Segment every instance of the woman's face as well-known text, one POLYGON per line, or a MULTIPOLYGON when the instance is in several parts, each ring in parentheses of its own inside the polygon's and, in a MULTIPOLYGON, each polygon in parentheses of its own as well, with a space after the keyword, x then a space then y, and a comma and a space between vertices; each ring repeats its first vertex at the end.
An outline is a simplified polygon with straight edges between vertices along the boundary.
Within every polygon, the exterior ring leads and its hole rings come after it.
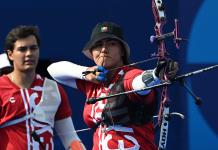
POLYGON ((110 69, 118 67, 123 66, 123 61, 124 51, 120 41, 119 41, 115 39, 105 39, 100 41, 99 41, 92 47, 91 52, 93 59, 96 64, 96 65, 105 67, 106 69, 110 69))

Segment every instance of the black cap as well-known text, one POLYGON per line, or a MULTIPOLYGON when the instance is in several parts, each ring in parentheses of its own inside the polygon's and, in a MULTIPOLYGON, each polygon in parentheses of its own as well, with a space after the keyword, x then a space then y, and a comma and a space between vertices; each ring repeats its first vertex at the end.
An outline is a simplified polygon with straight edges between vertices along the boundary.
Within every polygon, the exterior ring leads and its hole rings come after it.
POLYGON ((123 38, 123 34, 122 30, 120 26, 114 23, 110 22, 105 22, 101 23, 98 23, 94 28, 92 32, 90 40, 88 42, 85 46, 82 52, 89 58, 92 59, 92 54, 91 56, 90 50, 95 44, 97 42, 101 40, 109 38, 112 39, 116 39, 120 41, 123 45, 125 49, 126 53, 126 59, 128 60, 129 55, 130 57, 130 49, 128 45, 124 40, 123 38))

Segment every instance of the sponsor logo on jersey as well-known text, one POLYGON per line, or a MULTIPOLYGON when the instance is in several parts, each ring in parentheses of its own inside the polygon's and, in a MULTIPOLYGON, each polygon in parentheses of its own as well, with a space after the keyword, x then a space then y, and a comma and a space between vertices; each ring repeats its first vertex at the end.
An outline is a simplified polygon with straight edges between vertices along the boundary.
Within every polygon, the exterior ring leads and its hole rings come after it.
POLYGON ((14 102, 16 101, 14 97, 11 97, 8 101, 12 103, 16 103, 14 102))

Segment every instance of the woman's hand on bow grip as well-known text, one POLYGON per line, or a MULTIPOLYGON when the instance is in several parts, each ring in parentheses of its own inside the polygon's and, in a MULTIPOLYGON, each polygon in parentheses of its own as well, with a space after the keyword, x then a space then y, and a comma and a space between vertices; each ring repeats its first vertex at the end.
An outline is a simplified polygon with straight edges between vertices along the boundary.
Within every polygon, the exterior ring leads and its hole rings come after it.
POLYGON ((172 80, 176 77, 177 71, 178 73, 179 67, 178 62, 177 62, 173 60, 160 60, 159 62, 158 60, 157 66, 155 70, 155 74, 159 79, 163 80, 167 78, 167 79, 172 80))

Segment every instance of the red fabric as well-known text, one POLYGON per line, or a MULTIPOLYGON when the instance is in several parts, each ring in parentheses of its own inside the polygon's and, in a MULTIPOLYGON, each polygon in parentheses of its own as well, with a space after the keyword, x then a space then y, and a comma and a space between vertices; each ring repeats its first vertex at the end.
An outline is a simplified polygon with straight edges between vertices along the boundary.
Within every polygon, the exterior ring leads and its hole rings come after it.
MULTIPOLYGON (((27 111, 29 113, 33 111, 35 104, 36 106, 39 102, 43 91, 38 89, 42 88, 44 79, 37 75, 34 81, 29 89, 25 90, 26 89, 21 89, 12 82, 10 80, 7 76, 0 77, 0 125, 3 125, 5 122, 26 116, 27 111), (26 104, 26 108, 25 106, 24 102, 26 104), (22 93, 23 91, 23 97, 22 93)), ((0 128, 0 149, 5 150, 9 150, 22 149, 24 150, 29 148, 32 149, 34 148, 29 144, 34 140, 30 133, 32 133, 33 129, 36 130, 40 129, 40 127, 35 127, 31 122, 29 118, 28 121, 24 121, 20 123, 11 126, 0 128)), ((71 109, 68 100, 67 96, 63 89, 59 85, 59 89, 61 97, 61 102, 59 106, 55 116, 55 120, 59 120, 71 116, 71 109)), ((52 135, 49 131, 45 130, 45 131, 39 134, 39 138, 43 139, 44 142, 42 142, 44 146, 48 146, 49 150, 53 148, 52 135)), ((48 126, 48 124, 41 122, 37 122, 38 124, 48 126)), ((40 149, 44 149, 41 146, 40 149)))
MULTIPOLYGON (((157 147, 154 142, 154 126, 152 121, 141 126, 132 125, 124 126, 128 129, 125 131, 117 131, 111 130, 106 132, 102 132, 102 126, 99 126, 94 133, 93 138, 93 150, 100 150, 105 147, 112 149, 119 149, 118 142, 121 142, 120 146, 124 148, 128 148, 133 147, 138 145, 140 150, 157 150, 157 147), (134 132, 127 131, 131 130, 134 132), (122 145, 123 142, 123 147, 122 145)), ((89 127, 95 127, 96 123, 97 122, 101 121, 101 114, 106 103, 105 99, 94 104, 89 105, 87 104, 85 105, 83 114, 84 120, 89 127)), ((79 90, 81 90, 88 97, 86 98, 105 96, 108 94, 108 88, 109 84, 95 84, 88 82, 84 80, 77 80, 77 86, 79 90)), ((149 115, 153 115, 155 109, 156 97, 155 92, 151 91, 148 95, 144 96, 139 96, 138 94, 134 93, 128 95, 129 99, 133 101, 146 104, 147 111, 149 115)), ((130 67, 123 68, 125 72, 124 79, 124 87, 125 91, 132 90, 132 82, 134 78, 139 75, 143 72, 142 70, 130 67)), ((118 71, 111 80, 111 83, 115 82, 118 77, 118 71)))

